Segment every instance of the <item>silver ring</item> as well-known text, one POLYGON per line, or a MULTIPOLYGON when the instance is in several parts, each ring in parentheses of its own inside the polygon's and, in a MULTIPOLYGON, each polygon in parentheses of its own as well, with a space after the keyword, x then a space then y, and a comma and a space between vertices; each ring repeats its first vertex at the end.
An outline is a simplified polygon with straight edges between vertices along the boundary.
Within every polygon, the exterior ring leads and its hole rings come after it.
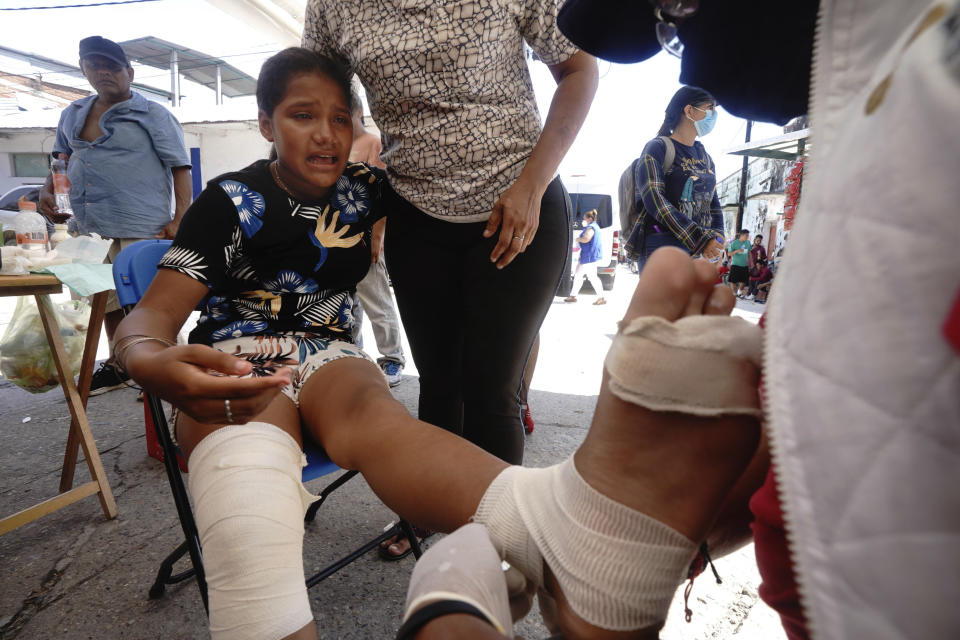
POLYGON ((225 398, 224 402, 224 406, 226 418, 228 424, 232 424, 234 421, 231 409, 230 400, 225 398))
POLYGON ((525 240, 523 235, 513 235, 513 239, 525 240))

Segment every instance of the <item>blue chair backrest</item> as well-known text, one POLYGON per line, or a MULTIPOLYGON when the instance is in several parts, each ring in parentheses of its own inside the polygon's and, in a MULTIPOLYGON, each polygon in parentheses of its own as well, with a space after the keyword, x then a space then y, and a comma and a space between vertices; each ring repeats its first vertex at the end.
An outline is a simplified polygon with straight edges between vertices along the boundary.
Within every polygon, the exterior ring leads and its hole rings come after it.
POLYGON ((125 307, 136 304, 142 297, 156 273, 158 263, 171 244, 171 240, 152 239, 135 242, 122 250, 113 262, 113 273, 118 299, 121 306, 125 307))
MULTIPOLYGON (((123 249, 113 262, 113 274, 119 302, 125 308, 136 304, 142 297, 156 274, 159 261, 173 242, 170 240, 151 239, 136 242, 123 249)), ((306 482, 339 470, 322 449, 317 446, 308 438, 304 438, 304 448, 308 463, 302 473, 302 481, 306 482)))

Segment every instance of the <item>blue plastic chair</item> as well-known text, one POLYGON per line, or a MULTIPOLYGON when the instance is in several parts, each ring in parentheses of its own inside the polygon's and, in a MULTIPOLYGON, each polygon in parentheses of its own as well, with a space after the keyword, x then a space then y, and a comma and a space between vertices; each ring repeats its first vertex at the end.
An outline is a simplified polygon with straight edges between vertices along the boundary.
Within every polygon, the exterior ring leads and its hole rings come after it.
MULTIPOLYGON (((180 451, 172 439, 160 398, 144 390, 144 401, 149 411, 163 454, 163 460, 185 538, 184 542, 163 561, 149 593, 151 600, 163 596, 166 584, 174 584, 195 577, 205 608, 209 607, 198 532, 177 460, 180 451), (174 564, 185 555, 189 555, 193 567, 177 574, 173 574, 174 564)), ((171 244, 170 240, 142 240, 125 247, 113 262, 113 272, 118 299, 125 312, 129 312, 143 296, 157 271, 157 264, 171 244)), ((307 579, 306 584, 310 588, 368 552, 395 535, 405 535, 410 541, 415 558, 419 558, 422 552, 412 526, 402 519, 375 538, 307 579)), ((304 448, 308 463, 302 473, 303 483, 343 470, 330 460, 324 451, 304 435, 304 448)), ((330 494, 360 472, 353 470, 344 472, 318 494, 319 499, 311 505, 305 516, 305 522, 312 522, 319 508, 330 494)))

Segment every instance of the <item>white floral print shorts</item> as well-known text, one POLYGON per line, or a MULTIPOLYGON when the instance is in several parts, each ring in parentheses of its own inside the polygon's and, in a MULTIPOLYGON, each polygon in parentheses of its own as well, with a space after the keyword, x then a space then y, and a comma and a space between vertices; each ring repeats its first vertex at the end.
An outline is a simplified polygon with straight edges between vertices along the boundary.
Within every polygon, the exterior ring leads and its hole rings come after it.
POLYGON ((340 358, 351 357, 364 359, 375 364, 374 360, 360 348, 348 342, 325 338, 307 333, 289 333, 281 335, 261 336, 247 336, 215 342, 211 346, 220 351, 246 360, 253 365, 253 370, 249 376, 269 376, 281 367, 288 367, 294 372, 291 384, 284 386, 281 390, 299 409, 299 393, 309 377, 324 365, 340 358))

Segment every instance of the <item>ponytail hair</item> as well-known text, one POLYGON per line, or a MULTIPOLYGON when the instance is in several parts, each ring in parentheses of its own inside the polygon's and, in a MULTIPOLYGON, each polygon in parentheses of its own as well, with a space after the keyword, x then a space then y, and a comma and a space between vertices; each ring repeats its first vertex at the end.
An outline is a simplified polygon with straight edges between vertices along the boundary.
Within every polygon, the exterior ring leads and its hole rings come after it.
POLYGON ((679 124, 687 105, 697 105, 708 103, 717 104, 716 99, 706 90, 693 86, 682 86, 673 96, 666 107, 664 120, 658 132, 658 136, 670 136, 679 124))

